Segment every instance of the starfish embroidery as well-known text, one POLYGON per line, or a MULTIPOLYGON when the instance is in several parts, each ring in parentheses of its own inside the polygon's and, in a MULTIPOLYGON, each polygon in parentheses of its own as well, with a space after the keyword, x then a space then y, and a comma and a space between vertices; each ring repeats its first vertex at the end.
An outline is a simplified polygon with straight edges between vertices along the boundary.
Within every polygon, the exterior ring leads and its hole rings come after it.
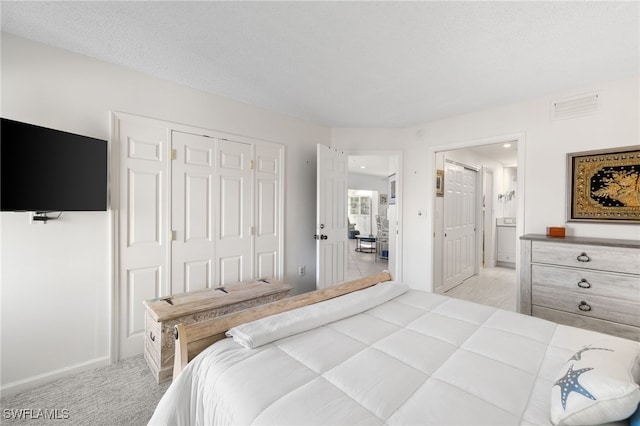
POLYGON ((554 386, 560 386, 561 392, 561 400, 563 408, 566 410, 566 403, 568 396, 571 392, 575 392, 593 400, 597 399, 578 382, 578 377, 588 371, 593 370, 593 368, 585 368, 573 371, 573 363, 568 369, 565 375, 559 379, 554 384, 554 386))
POLYGON ((570 358, 569 359, 568 361, 574 360, 576 361, 580 361, 581 359, 582 353, 583 353, 590 350, 603 350, 615 352, 611 349, 605 348, 593 348, 589 345, 586 346, 584 346, 570 358))

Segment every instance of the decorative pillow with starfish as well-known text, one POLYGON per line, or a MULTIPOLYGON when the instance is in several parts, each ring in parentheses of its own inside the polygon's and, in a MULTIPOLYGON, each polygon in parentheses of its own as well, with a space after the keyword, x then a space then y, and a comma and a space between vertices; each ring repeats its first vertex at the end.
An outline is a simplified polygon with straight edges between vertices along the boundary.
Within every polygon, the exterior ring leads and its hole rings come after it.
POLYGON ((551 421, 556 425, 593 425, 627 419, 635 412, 640 402, 640 344, 632 344, 624 340, 611 338, 581 346, 563 365, 552 388, 551 397, 551 421))

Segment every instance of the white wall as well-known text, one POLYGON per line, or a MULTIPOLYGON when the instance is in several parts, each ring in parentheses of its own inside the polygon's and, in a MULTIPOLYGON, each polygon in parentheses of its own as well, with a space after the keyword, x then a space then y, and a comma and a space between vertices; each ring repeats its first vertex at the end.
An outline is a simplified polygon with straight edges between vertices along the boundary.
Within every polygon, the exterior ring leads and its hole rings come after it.
POLYGON ((362 174, 350 173, 348 176, 348 189, 370 190, 377 191, 382 194, 388 194, 388 178, 362 174))
MULTIPOLYGON (((311 237, 315 229, 315 209, 316 143, 330 144, 330 129, 238 102, 211 95, 123 68, 2 33, 2 75, 1 116, 8 118, 104 139, 109 139, 109 112, 114 110, 281 143, 286 146, 285 185, 285 279, 296 285, 299 293, 315 288, 315 242, 311 237), (297 270, 300 265, 306 266, 307 276, 298 279, 297 270)), ((110 315, 109 297, 111 288, 109 212, 65 213, 60 221, 30 225, 27 213, 0 213, 1 321, 1 382, 3 391, 11 391, 76 370, 106 363, 109 355, 110 315)))
POLYGON ((403 217, 403 279, 418 288, 432 290, 432 271, 427 247, 433 237, 427 234, 427 221, 433 221, 433 212, 428 209, 435 174, 433 158, 427 156, 429 147, 454 146, 481 139, 525 133, 525 162, 517 166, 523 168, 526 178, 519 195, 524 195, 524 233, 545 233, 547 226, 566 226, 568 235, 616 238, 640 238, 640 225, 595 223, 565 223, 566 153, 634 145, 640 142, 639 77, 637 77, 594 85, 518 103, 449 118, 404 129, 332 129, 333 143, 343 149, 358 149, 365 145, 371 150, 402 147, 404 159, 403 174, 403 194, 405 202, 403 217), (550 117, 550 103, 555 99, 596 91, 600 94, 601 108, 596 114, 578 118, 554 121, 550 117), (423 216, 418 211, 427 211, 423 216))

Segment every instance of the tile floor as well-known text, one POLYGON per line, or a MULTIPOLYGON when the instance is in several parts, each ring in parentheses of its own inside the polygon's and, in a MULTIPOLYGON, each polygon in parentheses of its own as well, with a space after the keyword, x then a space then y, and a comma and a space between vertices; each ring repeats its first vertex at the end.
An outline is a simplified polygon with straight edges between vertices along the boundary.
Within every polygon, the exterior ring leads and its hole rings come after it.
POLYGON ((475 302, 511 311, 516 311, 516 274, 515 269, 503 267, 493 267, 491 268, 483 268, 480 273, 466 280, 461 284, 446 292, 445 295, 475 302))
MULTIPOLYGON (((516 311, 516 282, 515 269, 502 267, 482 268, 481 273, 472 277, 445 293, 448 296, 471 301, 512 311, 516 311)), ((355 251, 356 245, 356 240, 349 240, 347 279, 349 281, 380 272, 388 269, 388 261, 379 258, 377 253, 360 253, 355 251)))
POLYGON ((379 258, 377 253, 364 253, 356 252, 355 250, 357 242, 354 238, 349 240, 349 246, 347 266, 347 281, 349 281, 371 275, 388 269, 388 261, 379 258))

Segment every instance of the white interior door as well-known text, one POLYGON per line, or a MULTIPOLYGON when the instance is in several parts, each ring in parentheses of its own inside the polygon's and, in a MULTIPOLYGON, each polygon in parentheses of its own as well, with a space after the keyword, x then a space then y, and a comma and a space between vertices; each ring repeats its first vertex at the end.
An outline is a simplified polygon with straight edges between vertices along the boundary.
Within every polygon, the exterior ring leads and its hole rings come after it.
POLYGON ((444 213, 443 291, 447 291, 473 275, 475 270, 476 250, 476 186, 477 172, 449 162, 445 161, 444 213))
POLYGON ((214 185, 215 159, 214 139, 209 137, 174 131, 172 135, 173 156, 171 177, 172 183, 171 205, 172 209, 171 226, 173 237, 171 252, 171 293, 179 293, 212 287, 215 267, 214 254, 214 185))
POLYGON ((347 221, 348 216, 347 207, 347 179, 348 175, 347 164, 347 155, 342 151, 322 145, 317 145, 317 209, 316 248, 316 285, 318 289, 329 287, 345 281, 346 277, 348 228, 347 221))
POLYGON ((255 192, 254 196, 255 202, 255 236, 255 248, 254 261, 256 278, 267 278, 282 279, 280 254, 282 251, 280 245, 282 230, 282 223, 280 214, 282 199, 281 189, 283 153, 281 146, 261 145, 255 147, 255 192))
POLYGON ((142 301, 166 295, 169 291, 166 263, 168 247, 168 181, 169 129, 120 120, 117 124, 119 159, 118 237, 119 263, 118 273, 119 357, 124 358, 142 353, 145 315, 142 301))
POLYGON ((254 230, 252 222, 252 157, 253 149, 252 145, 223 139, 219 139, 217 145, 216 195, 218 216, 216 220, 216 278, 214 284, 216 286, 247 280, 253 277, 253 239, 252 234, 254 230))

